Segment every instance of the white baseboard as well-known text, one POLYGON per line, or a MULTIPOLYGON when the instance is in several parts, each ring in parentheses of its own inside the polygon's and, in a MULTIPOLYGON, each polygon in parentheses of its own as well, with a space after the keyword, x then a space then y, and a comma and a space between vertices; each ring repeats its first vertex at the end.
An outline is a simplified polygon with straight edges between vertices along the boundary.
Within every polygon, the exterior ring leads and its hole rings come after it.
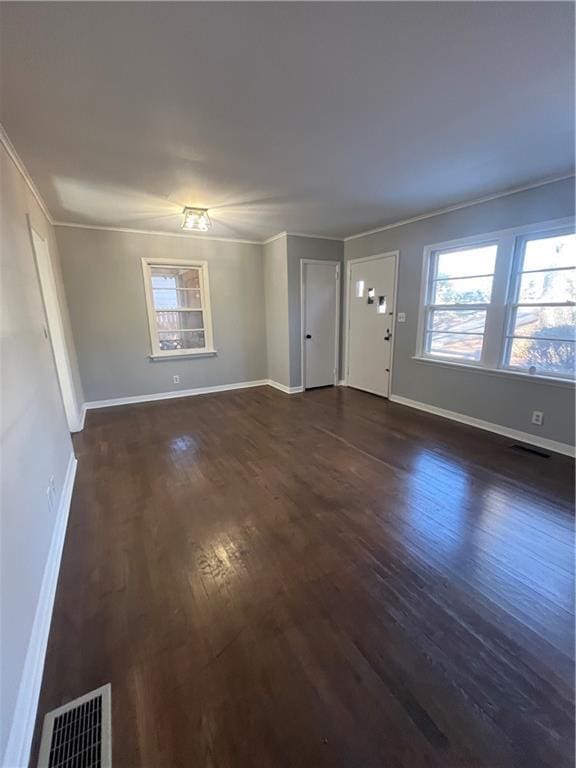
POLYGON ((77 460, 72 452, 69 461, 58 508, 48 556, 45 567, 39 596, 11 727, 2 765, 5 768, 25 768, 28 764, 36 717, 46 651, 61 560, 77 465, 77 460))
POLYGON ((82 404, 78 416, 77 424, 76 428, 71 430, 74 433, 80 432, 84 429, 84 425, 86 416, 86 404, 82 404))
POLYGON ((347 383, 345 379, 341 379, 337 381, 337 386, 347 386, 347 383))
POLYGON ((207 394, 263 386, 270 384, 269 380, 258 380, 224 385, 220 385, 159 393, 126 397, 86 402, 84 405, 85 410, 139 403, 207 394))
POLYGON ((272 387, 286 394, 291 394, 300 393, 304 391, 302 386, 289 387, 273 380, 267 380, 267 384, 272 387))
POLYGON ((393 402, 443 417, 455 421, 504 436, 516 441, 537 446, 543 449, 573 457, 576 456, 576 450, 574 446, 506 427, 462 414, 454 412, 399 396, 391 395, 389 399, 393 402))

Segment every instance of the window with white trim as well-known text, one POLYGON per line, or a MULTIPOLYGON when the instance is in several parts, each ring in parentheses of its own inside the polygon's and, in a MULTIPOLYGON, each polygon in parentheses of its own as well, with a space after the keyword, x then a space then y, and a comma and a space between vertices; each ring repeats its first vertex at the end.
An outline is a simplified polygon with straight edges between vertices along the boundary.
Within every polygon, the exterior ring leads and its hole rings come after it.
POLYGON ((424 353, 437 357, 476 363, 481 362, 487 312, 491 299, 497 248, 497 244, 492 243, 476 247, 432 251, 424 338, 424 353))
POLYGON ((152 356, 168 356, 187 355, 213 352, 213 346, 208 277, 208 268, 205 262, 174 261, 142 259, 152 352, 152 356))
POLYGON ((558 235, 533 237, 527 236, 519 239, 509 308, 504 363, 506 367, 530 372, 532 368, 541 375, 564 376, 574 375, 575 359, 576 295, 576 235, 572 233, 558 235))
POLYGON ((575 374, 576 284, 576 237, 573 226, 552 223, 545 226, 522 228, 425 248, 425 279, 419 331, 418 355, 424 358, 491 369, 501 369, 547 377, 573 379, 575 374))

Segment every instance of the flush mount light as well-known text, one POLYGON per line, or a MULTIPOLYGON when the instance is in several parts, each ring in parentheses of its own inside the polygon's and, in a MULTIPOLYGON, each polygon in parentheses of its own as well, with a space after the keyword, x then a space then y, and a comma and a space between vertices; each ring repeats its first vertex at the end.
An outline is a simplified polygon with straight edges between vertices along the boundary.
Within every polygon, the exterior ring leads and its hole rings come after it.
POLYGON ((182 228, 186 230, 194 230, 206 232, 210 229, 211 225, 207 210, 199 208, 185 207, 183 211, 184 220, 183 218, 182 228))

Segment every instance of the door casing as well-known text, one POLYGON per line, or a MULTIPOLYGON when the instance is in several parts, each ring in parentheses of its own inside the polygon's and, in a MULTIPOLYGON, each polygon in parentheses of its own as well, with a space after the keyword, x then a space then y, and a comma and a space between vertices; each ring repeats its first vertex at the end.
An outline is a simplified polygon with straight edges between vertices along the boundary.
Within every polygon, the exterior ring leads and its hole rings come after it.
POLYGON ((385 258, 394 258, 394 314, 392 324, 392 344, 390 358, 390 367, 389 384, 387 397, 389 398, 391 394, 396 336, 397 304, 399 261, 400 254, 399 250, 395 250, 358 258, 350 259, 346 263, 346 283, 344 313, 344 384, 348 386, 349 359, 350 319, 351 285, 351 266, 358 263, 378 260, 385 258))
POLYGON ((77 402, 69 355, 66 342, 61 309, 55 277, 48 244, 46 238, 36 231, 29 220, 29 229, 45 318, 45 326, 51 347, 64 409, 70 432, 80 432, 83 427, 82 415, 77 402))
POLYGON ((305 315, 305 265, 309 264, 332 265, 336 268, 336 280, 335 325, 335 348, 334 352, 335 364, 334 385, 339 384, 338 373, 340 365, 340 315, 341 293, 341 262, 336 260, 312 259, 301 259, 300 266, 300 305, 301 309, 300 318, 300 341, 301 363, 301 388, 304 392, 306 379, 305 372, 305 353, 304 340, 306 316, 305 315))

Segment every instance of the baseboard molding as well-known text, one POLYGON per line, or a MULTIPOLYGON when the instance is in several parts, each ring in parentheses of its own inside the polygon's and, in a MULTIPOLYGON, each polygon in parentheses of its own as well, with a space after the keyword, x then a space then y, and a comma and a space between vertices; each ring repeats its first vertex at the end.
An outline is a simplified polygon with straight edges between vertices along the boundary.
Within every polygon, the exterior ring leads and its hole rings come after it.
POLYGON ((86 410, 117 406, 177 398, 222 392, 268 385, 270 382, 267 380, 258 380, 224 385, 220 385, 159 393, 102 400, 86 402, 83 407, 86 410))
POLYGON ((37 606, 26 656, 10 733, 2 764, 6 768, 24 768, 28 765, 36 717, 41 684, 55 596, 77 465, 77 458, 71 453, 62 490, 47 560, 45 567, 37 606))
POLYGON ((73 433, 77 433, 83 431, 86 415, 86 405, 83 403, 79 410, 77 421, 76 428, 70 430, 73 433))
POLYGON ((389 399, 393 402, 433 414, 480 429, 498 434, 516 441, 533 445, 554 452, 573 457, 576 456, 576 450, 574 446, 506 427, 462 414, 395 395, 391 395, 389 399))
POLYGON ((337 386, 347 386, 347 383, 345 379, 341 379, 337 381, 337 386))
POLYGON ((81 408, 81 412, 80 427, 79 431, 82 431, 84 428, 86 416, 87 409, 85 403, 83 403, 81 408))
POLYGON ((267 380, 266 384, 286 394, 291 394, 302 393, 304 390, 302 386, 289 387, 273 380, 267 380))

